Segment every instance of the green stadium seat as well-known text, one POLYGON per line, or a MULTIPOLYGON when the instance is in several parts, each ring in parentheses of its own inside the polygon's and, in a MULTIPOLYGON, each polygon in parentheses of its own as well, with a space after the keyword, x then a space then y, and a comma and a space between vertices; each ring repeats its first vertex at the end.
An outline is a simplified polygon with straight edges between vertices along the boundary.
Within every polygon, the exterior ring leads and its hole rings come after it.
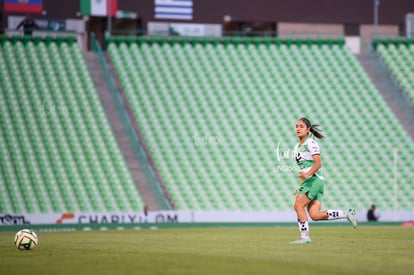
POLYGON ((410 100, 414 103, 414 82, 413 77, 414 65, 414 44, 413 40, 408 39, 380 40, 378 39, 373 42, 374 46, 380 57, 386 65, 395 79, 402 89, 407 95, 410 100))
POLYGON ((5 191, 0 207, 3 213, 47 213, 80 212, 139 211, 142 206, 142 200, 131 177, 126 176, 129 172, 116 142, 85 61, 74 37, 62 37, 30 38, 13 37, 0 40, 0 74, 2 81, 0 92, 0 121, 4 122, 4 131, 0 131, 0 139, 5 141, 8 146, 0 148, 0 161, 3 167, 11 167, 0 175, 0 189, 5 191))

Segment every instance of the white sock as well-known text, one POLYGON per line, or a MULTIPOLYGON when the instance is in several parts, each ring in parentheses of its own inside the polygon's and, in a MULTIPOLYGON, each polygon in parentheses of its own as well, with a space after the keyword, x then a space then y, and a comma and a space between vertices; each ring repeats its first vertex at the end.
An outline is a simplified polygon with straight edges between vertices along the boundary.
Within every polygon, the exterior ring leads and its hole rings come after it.
POLYGON ((342 210, 333 210, 329 209, 328 211, 327 209, 328 215, 327 219, 330 220, 343 219, 347 218, 347 212, 342 210))
POLYGON ((303 222, 301 222, 298 218, 298 225, 300 233, 301 240, 302 239, 309 239, 309 226, 307 221, 303 222))

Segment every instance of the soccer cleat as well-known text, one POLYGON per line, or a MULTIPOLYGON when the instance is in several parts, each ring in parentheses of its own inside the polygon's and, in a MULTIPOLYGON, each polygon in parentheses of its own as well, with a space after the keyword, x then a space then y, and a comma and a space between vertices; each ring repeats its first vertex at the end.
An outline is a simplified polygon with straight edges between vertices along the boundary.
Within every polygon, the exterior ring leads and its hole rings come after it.
POLYGON ((290 244, 307 244, 311 243, 311 239, 309 238, 303 238, 290 242, 290 244))
POLYGON ((357 225, 357 222, 356 213, 355 209, 349 209, 348 212, 347 216, 347 220, 351 223, 354 229, 356 229, 357 225))

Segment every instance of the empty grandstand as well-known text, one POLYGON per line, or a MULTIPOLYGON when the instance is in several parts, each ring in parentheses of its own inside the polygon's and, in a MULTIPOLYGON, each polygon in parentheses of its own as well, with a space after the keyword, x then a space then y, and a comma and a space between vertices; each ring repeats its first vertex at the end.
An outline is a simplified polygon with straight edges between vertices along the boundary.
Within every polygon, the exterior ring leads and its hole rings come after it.
MULTIPOLYGON (((283 211, 291 209, 293 194, 297 184, 295 164, 290 155, 296 142, 293 126, 297 118, 305 116, 322 125, 327 137, 322 143, 324 172, 327 179, 326 204, 332 207, 354 207, 362 209, 374 201, 381 210, 411 210, 414 206, 411 197, 414 191, 410 161, 414 150, 413 141, 380 95, 356 58, 345 46, 342 39, 223 38, 217 39, 145 38, 118 37, 109 39, 108 51, 156 169, 172 197, 177 210, 184 210, 283 211), (395 153, 397 158, 397 176, 392 166, 395 153)), ((72 37, 44 38, 2 37, 0 44, 1 88, 0 92, 1 146, 0 206, 3 213, 31 213, 139 211, 143 202, 120 151, 80 49, 72 37)), ((379 53, 390 47, 377 46, 379 53)))
POLYGON ((390 109, 354 55, 344 45, 344 40, 247 38, 199 39, 165 38, 109 38, 109 53, 150 152, 165 184, 168 188, 179 210, 290 210, 297 181, 293 162, 277 154, 283 152, 288 155, 295 145, 294 124, 297 118, 305 116, 322 125, 328 138, 322 142, 324 172, 327 178, 326 203, 330 207, 355 207, 363 210, 374 201, 382 210, 408 210, 414 207, 412 197, 414 190, 413 173, 410 168, 411 158, 414 152, 413 140, 390 109), (392 167, 395 154, 399 157, 397 178, 392 167))
POLYGON ((414 72, 414 40, 406 39, 379 39, 374 42, 375 48, 395 79, 398 84, 407 95, 410 99, 414 105, 414 80, 413 76, 414 72))
POLYGON ((80 212, 130 211, 141 209, 142 201, 116 141, 90 75, 80 48, 73 37, 54 38, 50 37, 4 37, 0 40, 0 164, 0 213, 59 213, 67 211, 80 212))

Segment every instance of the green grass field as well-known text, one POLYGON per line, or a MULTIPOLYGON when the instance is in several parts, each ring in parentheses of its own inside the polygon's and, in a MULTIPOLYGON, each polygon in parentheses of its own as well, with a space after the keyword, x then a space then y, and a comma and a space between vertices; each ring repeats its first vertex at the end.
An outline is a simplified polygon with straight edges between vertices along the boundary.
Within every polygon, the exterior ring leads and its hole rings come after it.
POLYGON ((125 230, 57 232, 38 232, 39 246, 33 251, 18 251, 13 242, 14 232, 0 232, 0 274, 162 274, 329 274, 414 274, 414 228, 391 226, 365 226, 355 230, 348 226, 316 226, 311 228, 312 243, 305 245, 293 245, 288 243, 298 236, 297 228, 291 227, 248 228, 244 227, 226 228, 183 228, 151 230, 125 230))

